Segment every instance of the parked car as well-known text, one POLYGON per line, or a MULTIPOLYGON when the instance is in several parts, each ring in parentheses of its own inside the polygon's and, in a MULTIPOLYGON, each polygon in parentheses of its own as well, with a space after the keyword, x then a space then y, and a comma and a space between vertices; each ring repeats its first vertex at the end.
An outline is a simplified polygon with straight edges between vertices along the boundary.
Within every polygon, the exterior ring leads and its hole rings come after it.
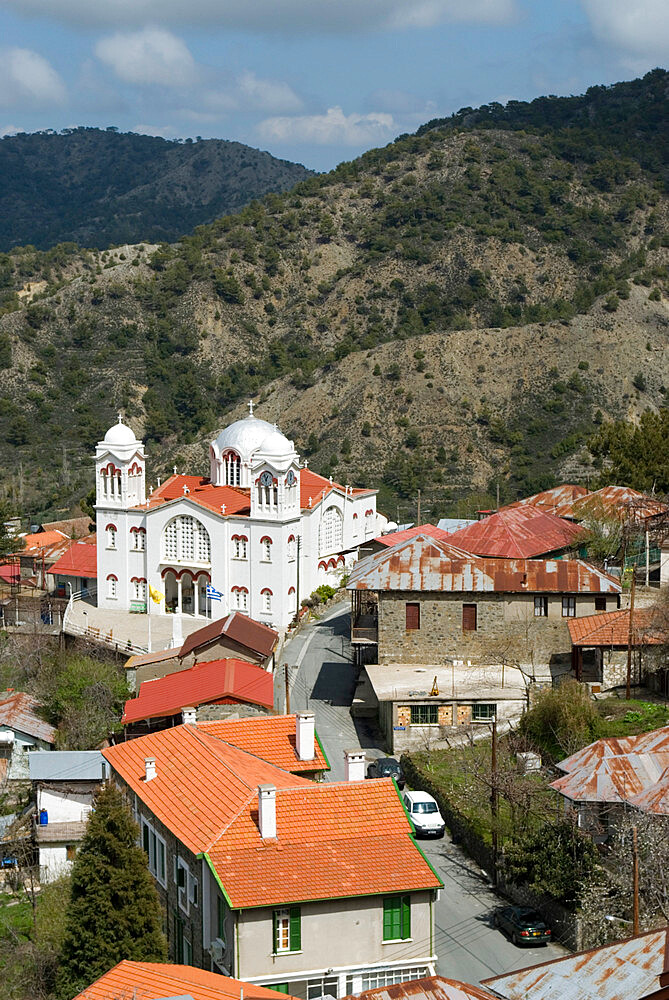
POLYGON ((384 758, 377 758, 368 765, 366 777, 370 779, 390 777, 394 778, 399 788, 403 790, 405 783, 405 778, 400 763, 394 758, 384 758))
POLYGON ((495 911, 493 918, 494 925, 507 933, 516 946, 525 945, 547 944, 553 939, 551 930, 537 911, 527 907, 517 906, 506 906, 495 911))
POLYGON ((420 791, 404 791, 403 800, 415 828, 416 836, 428 836, 443 837, 445 828, 445 822, 439 811, 438 806, 434 798, 427 793, 420 791))

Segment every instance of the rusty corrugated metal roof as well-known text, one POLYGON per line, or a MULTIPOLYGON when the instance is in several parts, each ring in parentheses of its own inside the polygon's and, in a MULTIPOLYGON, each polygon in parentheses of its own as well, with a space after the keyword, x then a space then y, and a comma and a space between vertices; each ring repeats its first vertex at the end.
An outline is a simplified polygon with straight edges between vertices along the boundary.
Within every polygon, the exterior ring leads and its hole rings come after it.
POLYGON ((477 555, 504 558, 531 558, 571 548, 578 542, 578 537, 584 532, 581 526, 531 505, 503 509, 450 535, 450 542, 477 555))
POLYGON ((588 517, 600 518, 605 517, 618 517, 622 519, 631 516, 639 521, 667 511, 667 505, 661 501, 629 487, 628 486, 608 486, 575 500, 572 506, 572 512, 570 516, 577 520, 582 520, 588 517))
POLYGON ((433 976, 371 989, 344 998, 344 1000, 372 1000, 493 1000, 493 995, 487 990, 479 986, 464 983, 458 980, 448 979, 442 976, 433 976))
POLYGON ((621 593, 621 584, 613 578, 580 560, 541 560, 486 558, 473 555, 447 542, 419 534, 384 551, 371 555, 357 563, 350 575, 348 589, 378 591, 406 591, 530 593, 621 593))
POLYGON ((617 739, 601 739, 556 765, 566 773, 550 786, 570 800, 578 802, 620 803, 626 802, 644 811, 666 814, 669 810, 669 725, 653 732, 617 739))
POLYGON ((55 739, 55 729, 36 714, 40 707, 39 702, 29 694, 21 692, 16 692, 0 701, 0 724, 19 732, 23 733, 53 744, 55 739))
POLYGON ((507 1000, 644 1000, 653 996, 661 987, 660 979, 665 969, 668 928, 664 928, 598 948, 484 980, 481 985, 489 987, 496 995, 507 1000))
POLYGON ((530 505, 559 516, 570 516, 573 502, 589 494, 589 490, 584 486, 569 484, 562 485, 552 488, 514 502, 501 509, 511 509, 520 506, 530 505))

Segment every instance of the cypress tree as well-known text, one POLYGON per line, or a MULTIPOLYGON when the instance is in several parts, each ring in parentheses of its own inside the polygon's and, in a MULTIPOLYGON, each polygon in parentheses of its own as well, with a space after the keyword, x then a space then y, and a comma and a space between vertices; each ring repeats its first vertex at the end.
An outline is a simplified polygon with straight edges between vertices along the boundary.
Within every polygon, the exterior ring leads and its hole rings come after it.
POLYGON ((138 844, 139 832, 121 793, 115 785, 108 783, 97 794, 86 832, 72 869, 70 898, 66 918, 66 928, 61 953, 60 986, 64 995, 74 995, 122 960, 166 961, 167 956, 166 940, 162 928, 162 912, 156 888, 148 868, 146 854, 138 844))

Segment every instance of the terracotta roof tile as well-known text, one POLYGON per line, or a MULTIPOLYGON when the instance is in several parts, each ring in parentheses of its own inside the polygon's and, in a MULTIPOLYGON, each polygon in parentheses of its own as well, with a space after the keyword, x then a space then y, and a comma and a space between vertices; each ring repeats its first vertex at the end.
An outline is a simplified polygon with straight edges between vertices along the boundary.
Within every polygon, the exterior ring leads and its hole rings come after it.
POLYGON ((230 719, 198 723, 198 729, 227 742, 247 752, 270 762, 276 766, 289 771, 303 773, 311 771, 329 770, 329 764, 317 739, 315 746, 315 757, 313 761, 299 761, 296 750, 296 715, 282 715, 265 718, 230 719))
POLYGON ((212 703, 224 698, 272 709, 274 702, 274 691, 273 676, 262 668, 242 660, 228 658, 199 663, 187 669, 169 674, 162 678, 147 680, 141 684, 138 697, 126 701, 122 723, 127 724, 145 719, 171 716, 179 713, 184 706, 195 706, 212 703))
POLYGON ((581 527, 534 506, 528 505, 502 510, 451 534, 449 538, 451 543, 477 555, 504 558, 531 558, 573 547, 583 532, 581 527))
POLYGON ((277 632, 265 625, 260 623, 237 611, 233 611, 223 618, 216 620, 189 634, 179 651, 179 656, 183 658, 189 653, 199 647, 222 637, 226 637, 264 658, 270 655, 277 643, 279 637, 277 632))
POLYGON ((247 982, 243 982, 215 973, 202 970, 191 966, 123 960, 77 996, 73 1000, 109 1000, 113 998, 132 998, 136 1000, 157 1000, 164 997, 189 995, 194 1000, 240 1000, 241 996, 246 1000, 285 1000, 286 995, 247 982))
POLYGON ((50 572, 54 575, 69 576, 93 579, 97 579, 97 560, 96 535, 89 535, 87 538, 73 541, 64 553, 51 567, 50 572))
MULTIPOLYGON (((630 609, 623 609, 569 620, 568 625, 573 646, 627 646, 629 639, 630 609)), ((634 622, 632 632, 632 645, 637 646, 662 644, 669 641, 669 635, 661 626, 656 614, 652 608, 636 608, 634 615, 634 622)))
POLYGON ((221 516, 233 515, 242 516, 250 514, 250 499, 249 490, 228 486, 215 486, 205 477, 182 475, 173 475, 152 493, 145 504, 138 505, 133 509, 140 510, 153 509, 168 502, 180 499, 185 499, 216 513, 221 516), (221 513, 225 505, 225 515, 221 513), (189 493, 183 492, 185 487, 189 493))

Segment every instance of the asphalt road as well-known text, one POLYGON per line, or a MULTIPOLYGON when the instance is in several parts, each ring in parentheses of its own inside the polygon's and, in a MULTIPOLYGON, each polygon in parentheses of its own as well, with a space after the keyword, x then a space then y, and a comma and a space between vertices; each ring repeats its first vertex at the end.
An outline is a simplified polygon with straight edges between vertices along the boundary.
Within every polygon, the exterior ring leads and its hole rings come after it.
MULTIPOLYGON (((419 844, 444 882, 436 910, 436 931, 437 973, 470 983, 563 956, 566 952, 558 945, 531 948, 514 946, 491 922, 492 912, 505 901, 496 896, 478 867, 447 836, 442 840, 420 840, 419 844)), ((368 759, 386 754, 382 738, 365 719, 353 719, 349 711, 355 688, 355 674, 350 655, 348 606, 342 605, 334 609, 319 622, 312 623, 286 645, 283 658, 290 666, 291 711, 306 709, 314 711, 317 731, 331 766, 328 780, 344 780, 344 750, 365 747, 368 759)), ((280 711, 285 709, 284 671, 276 673, 275 704, 280 711)))

